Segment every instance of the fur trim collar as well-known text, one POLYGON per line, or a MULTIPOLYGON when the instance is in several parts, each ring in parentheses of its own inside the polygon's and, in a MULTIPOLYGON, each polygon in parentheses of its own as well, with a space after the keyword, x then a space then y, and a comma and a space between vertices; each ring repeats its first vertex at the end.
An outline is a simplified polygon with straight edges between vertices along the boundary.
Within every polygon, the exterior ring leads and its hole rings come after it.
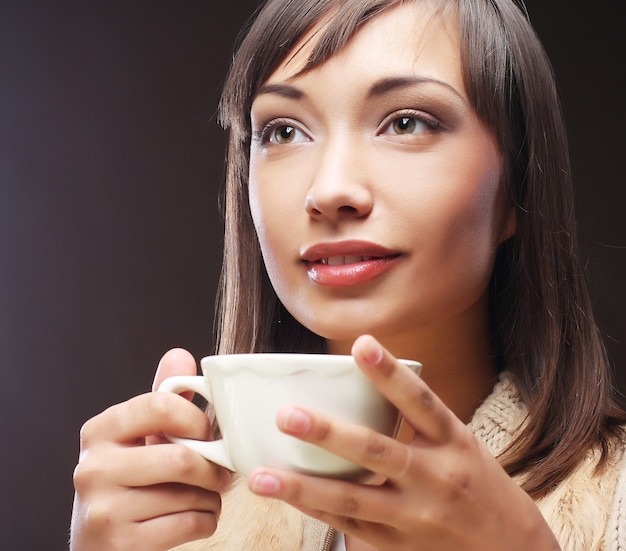
MULTIPOLYGON (((562 483, 549 494, 537 501, 537 505, 559 541, 563 551, 626 551, 626 463, 621 446, 602 473, 595 473, 597 455, 590 452, 586 460, 562 483)), ((328 531, 327 526, 304 515, 282 502, 258 497, 249 492, 244 480, 236 480, 231 488, 223 497, 223 511, 217 531, 211 538, 178 546, 175 551, 322 551, 328 531)), ((495 456, 505 450, 526 420, 527 410, 510 374, 503 373, 491 394, 477 410, 468 426, 495 456)))

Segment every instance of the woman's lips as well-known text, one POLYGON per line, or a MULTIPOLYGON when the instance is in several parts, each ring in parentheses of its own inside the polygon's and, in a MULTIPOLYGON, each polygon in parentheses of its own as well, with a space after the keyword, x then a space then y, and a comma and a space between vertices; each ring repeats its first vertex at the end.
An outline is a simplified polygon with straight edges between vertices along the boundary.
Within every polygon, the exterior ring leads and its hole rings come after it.
POLYGON ((315 245, 305 250, 301 256, 309 277, 313 281, 321 285, 339 287, 347 287, 362 284, 372 280, 387 272, 394 266, 401 255, 399 253, 371 243, 358 241, 335 243, 326 243, 315 245))

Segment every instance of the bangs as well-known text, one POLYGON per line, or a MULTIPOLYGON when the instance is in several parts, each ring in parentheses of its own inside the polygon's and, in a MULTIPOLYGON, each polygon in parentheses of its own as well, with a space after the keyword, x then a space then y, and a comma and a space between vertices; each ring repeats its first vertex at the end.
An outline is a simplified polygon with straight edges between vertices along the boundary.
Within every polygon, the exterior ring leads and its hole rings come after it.
POLYGON ((302 47, 306 46, 311 40, 315 40, 315 44, 307 62, 302 72, 308 71, 321 64, 344 48, 347 43, 366 22, 392 7, 405 3, 407 0, 346 0, 325 14, 325 19, 320 22, 319 31, 303 42, 302 47))
POLYGON ((400 4, 407 0, 270 0, 259 13, 238 47, 224 89, 219 108, 219 120, 223 127, 235 132, 243 142, 250 139, 250 123, 249 114, 252 102, 258 89, 285 60, 296 55, 302 48, 314 41, 314 46, 302 72, 309 71, 325 61, 341 50, 364 23, 387 9, 400 4))

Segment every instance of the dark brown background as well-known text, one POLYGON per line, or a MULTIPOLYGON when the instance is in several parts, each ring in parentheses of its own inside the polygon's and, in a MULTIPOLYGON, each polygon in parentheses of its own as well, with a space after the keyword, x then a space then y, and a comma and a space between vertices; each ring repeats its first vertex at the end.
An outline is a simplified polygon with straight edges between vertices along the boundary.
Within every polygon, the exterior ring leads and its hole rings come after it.
MULTIPOLYGON (((257 3, 253 0, 224 3, 205 0, 46 1, 0 0, 0 372, 1 498, 0 545, 3 549, 50 550, 65 549, 72 497, 72 471, 78 455, 78 429, 84 421, 109 405, 148 390, 159 355, 172 346, 186 346, 198 357, 212 350, 212 316, 221 245, 221 223, 217 203, 222 181, 224 136, 215 121, 215 108, 236 32, 257 3)), ((622 388, 626 388, 626 333, 625 326, 626 226, 622 211, 626 203, 623 170, 626 120, 624 102, 624 38, 611 2, 586 3, 528 0, 530 13, 553 59, 562 90, 570 130, 581 222, 580 232, 589 269, 592 292, 622 388)))

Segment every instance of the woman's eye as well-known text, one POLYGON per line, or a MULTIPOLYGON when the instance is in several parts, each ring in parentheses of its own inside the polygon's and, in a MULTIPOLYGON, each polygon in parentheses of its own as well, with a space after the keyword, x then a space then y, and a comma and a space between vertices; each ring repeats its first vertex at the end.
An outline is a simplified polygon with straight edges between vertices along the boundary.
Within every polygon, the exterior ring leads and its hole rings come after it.
POLYGON ((382 134, 395 135, 415 135, 427 132, 435 129, 439 126, 437 122, 428 120, 424 118, 407 114, 394 117, 383 129, 382 134))
POLYGON ((400 134, 411 134, 418 130, 420 122, 412 117, 401 117, 393 121, 392 126, 395 133, 400 134))
POLYGON ((270 140, 276 143, 281 144, 287 144, 296 141, 298 135, 298 131, 295 127, 287 125, 282 125, 274 128, 271 133, 270 140))
POLYGON ((268 123, 260 132, 254 132, 262 144, 286 145, 301 142, 308 141, 309 139, 306 133, 296 126, 285 122, 277 122, 268 123))

